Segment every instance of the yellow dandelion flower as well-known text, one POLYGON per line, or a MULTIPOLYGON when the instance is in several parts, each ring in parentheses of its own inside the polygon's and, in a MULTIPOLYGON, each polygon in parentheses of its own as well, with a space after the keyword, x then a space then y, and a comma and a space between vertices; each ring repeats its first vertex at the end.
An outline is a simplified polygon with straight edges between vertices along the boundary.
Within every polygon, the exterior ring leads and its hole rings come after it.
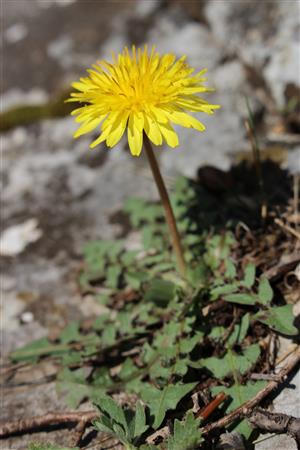
POLYGON ((213 105, 199 97, 199 93, 209 92, 214 90, 203 86, 205 69, 197 73, 185 62, 186 56, 176 60, 175 55, 170 53, 162 56, 152 48, 150 55, 146 45, 144 50, 136 49, 133 45, 131 54, 127 47, 116 57, 113 53, 113 64, 103 60, 99 61, 88 71, 90 75, 71 85, 79 92, 71 94, 69 101, 84 103, 84 106, 74 110, 72 114, 77 115, 76 121, 82 124, 73 137, 78 137, 101 126, 101 135, 89 146, 93 148, 105 140, 108 147, 113 147, 118 143, 127 128, 128 142, 132 155, 139 156, 143 143, 143 132, 156 145, 161 145, 164 141, 171 147, 176 147, 179 143, 178 136, 171 124, 176 124, 201 131, 205 131, 205 126, 198 120, 186 112, 203 112, 211 115, 219 105, 213 105))

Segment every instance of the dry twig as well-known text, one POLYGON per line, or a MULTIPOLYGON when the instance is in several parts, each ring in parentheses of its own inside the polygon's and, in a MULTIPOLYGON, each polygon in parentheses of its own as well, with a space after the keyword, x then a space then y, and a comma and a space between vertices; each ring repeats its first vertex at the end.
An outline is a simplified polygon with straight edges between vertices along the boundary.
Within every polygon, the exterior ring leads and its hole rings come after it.
POLYGON ((208 434, 213 430, 222 428, 227 426, 233 422, 246 416, 267 396, 274 390, 277 388, 280 383, 284 381, 287 375, 299 364, 300 360, 300 346, 298 346, 294 353, 290 358, 285 366, 279 371, 277 380, 270 381, 265 388, 260 391, 251 399, 246 402, 226 416, 215 422, 207 425, 201 429, 202 434, 208 434))
POLYGON ((33 417, 28 419, 23 419, 16 421, 8 422, 1 424, 0 429, 0 439, 11 435, 24 433, 47 427, 47 426, 54 425, 70 424, 72 423, 76 424, 83 423, 88 424, 93 420, 98 417, 98 413, 94 410, 90 410, 88 411, 82 411, 74 412, 76 411, 62 412, 50 412, 44 415, 40 416, 33 417))
POLYGON ((284 223, 281 219, 276 218, 275 217, 274 222, 278 225, 283 229, 291 234, 295 237, 300 241, 300 233, 295 230, 295 229, 288 225, 284 223))
MULTIPOLYGON (((277 388, 280 383, 284 381, 287 376, 300 362, 300 345, 295 350, 293 355, 290 358, 286 365, 281 369, 277 375, 277 379, 269 382, 265 388, 260 391, 251 399, 240 406, 229 414, 215 422, 208 424, 201 428, 202 435, 208 434, 214 430, 223 428, 229 425, 236 420, 241 419, 249 415, 258 404, 274 390, 277 388)), ((168 427, 163 427, 163 429, 157 431, 147 439, 147 443, 154 443, 156 438, 161 437, 167 438, 170 432, 168 427)))
POLYGON ((264 409, 260 408, 256 408, 247 419, 250 423, 254 427, 266 432, 276 433, 281 434, 286 433, 293 437, 300 445, 300 419, 285 414, 279 413, 272 413, 264 409))
POLYGON ((297 253, 294 253, 282 263, 277 264, 264 272, 263 275, 271 281, 273 282, 276 281, 281 278, 287 273, 295 269, 297 265, 300 261, 300 252, 295 252, 297 253))
POLYGON ((228 396, 223 392, 221 392, 207 405, 199 411, 198 412, 196 415, 196 417, 200 417, 204 420, 206 420, 216 409, 220 404, 226 400, 228 396))
MULTIPOLYGON (((74 423, 78 425, 78 433, 77 440, 81 439, 85 426, 99 415, 95 410, 88 411, 49 413, 45 415, 17 421, 4 423, 0 427, 0 437, 3 438, 15 434, 19 434, 53 425, 58 425, 74 423)), ((256 394, 253 398, 246 402, 226 416, 216 421, 201 428, 202 435, 208 434, 213 430, 223 428, 237 420, 248 416, 259 403, 268 395, 277 388, 280 383, 284 381, 287 376, 297 365, 300 361, 300 346, 298 346, 290 357, 287 363, 278 373, 278 379, 269 382, 266 387, 256 394)), ((148 443, 154 442, 156 437, 161 436, 167 437, 169 434, 168 426, 156 432, 147 439, 148 443)))

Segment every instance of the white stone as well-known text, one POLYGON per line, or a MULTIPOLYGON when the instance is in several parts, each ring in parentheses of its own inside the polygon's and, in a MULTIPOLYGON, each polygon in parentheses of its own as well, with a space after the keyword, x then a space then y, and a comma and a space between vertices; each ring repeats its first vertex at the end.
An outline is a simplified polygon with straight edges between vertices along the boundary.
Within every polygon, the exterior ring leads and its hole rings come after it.
POLYGON ((12 292, 8 292, 1 296, 1 302, 0 307, 1 311, 0 318, 1 316, 0 323, 0 330, 15 330, 19 328, 19 323, 18 316, 24 308, 24 303, 18 298, 16 294, 12 292))
POLYGON ((65 7, 70 5, 76 2, 78 0, 37 0, 37 4, 42 8, 48 8, 54 5, 54 6, 56 5, 61 7, 65 7))
POLYGON ((300 174, 300 147, 297 148, 288 152, 287 163, 287 167, 290 173, 294 174, 295 175, 300 174))
POLYGON ((234 8, 233 2, 228 1, 210 0, 205 7, 205 14, 208 20, 213 33, 219 40, 221 42, 225 40, 227 41, 228 36, 227 21, 230 14, 231 14, 232 8, 234 8))
POLYGON ((283 2, 278 2, 280 27, 278 27, 278 31, 274 37, 272 54, 269 62, 264 71, 265 78, 270 85, 273 95, 281 108, 284 104, 284 89, 286 84, 290 82, 299 85, 300 69, 300 48, 299 44, 300 36, 300 28, 299 24, 300 10, 299 1, 286 0, 283 2))
POLYGON ((80 165, 82 166, 76 166, 71 168, 68 178, 67 183, 73 198, 79 198, 90 190, 91 190, 94 184, 97 177, 97 172, 87 167, 80 165))
POLYGON ((199 70, 206 68, 210 69, 214 68, 221 57, 221 48, 212 33, 204 26, 191 22, 186 23, 179 27, 177 23, 168 17, 162 16, 158 21, 153 31, 149 33, 148 43, 157 46, 157 50, 162 53, 174 53, 178 56, 187 55, 187 60, 189 64, 199 70))
POLYGON ((33 313, 29 311, 26 311, 22 313, 20 318, 23 324, 24 323, 30 323, 34 321, 34 317, 33 313))
POLYGON ((38 227, 38 222, 34 217, 20 224, 11 226, 5 230, 2 234, 0 238, 0 254, 4 256, 14 256, 22 252, 26 247, 30 243, 37 241, 42 235, 42 231, 38 227))
POLYGON ((297 445, 294 439, 293 439, 285 434, 286 435, 279 435, 263 434, 265 435, 261 435, 258 441, 262 441, 255 444, 255 450, 297 450, 297 445))
POLYGON ((48 101, 48 94, 43 90, 39 88, 33 88, 26 92, 18 88, 12 88, 7 91, 3 94, 0 97, 1 110, 4 111, 11 108, 21 105, 40 105, 48 101))
POLYGON ((68 6, 76 2, 78 0, 56 0, 55 3, 59 6, 63 7, 68 6))
MULTIPOLYGON (((173 176, 180 174, 190 177, 194 177, 199 166, 206 165, 212 165, 223 170, 228 170, 231 164, 231 153, 244 147, 246 143, 243 133, 243 128, 240 123, 238 115, 231 114, 231 110, 221 109, 216 111, 214 115, 210 116, 198 114, 197 118, 206 125, 206 131, 202 133, 195 130, 181 127, 176 128, 179 133, 180 144, 177 148, 171 149, 166 147, 161 153, 161 158, 162 166, 168 175, 173 176)), ((220 98, 221 105, 223 104, 220 98)))
POLYGON ((284 89, 286 84, 289 83, 299 84, 300 70, 300 50, 299 41, 297 42, 288 42, 275 52, 265 70, 265 75, 267 80, 270 85, 277 102, 282 108, 285 102, 284 95, 284 89))
MULTIPOLYGON (((296 266, 295 271, 295 275, 298 281, 300 282, 300 263, 296 266)), ((300 307, 300 302, 299 305, 300 307)), ((300 310, 299 313, 300 315, 300 310)))
POLYGON ((148 16, 154 12, 160 5, 161 4, 161 0, 139 0, 136 5, 135 8, 135 15, 140 18, 144 18, 148 16))
POLYGON ((12 277, 2 274, 1 277, 1 288, 4 293, 4 291, 7 292, 13 290, 16 286, 16 280, 12 277))
POLYGON ((26 37, 28 33, 28 30, 26 26, 22 23, 15 23, 15 24, 11 26, 7 29, 5 30, 4 35, 5 38, 8 43, 12 44, 16 43, 20 41, 26 37))
POLYGON ((213 71, 211 76, 218 93, 221 92, 233 95, 234 94, 241 89, 242 85, 244 87, 246 82, 245 71, 242 64, 238 60, 234 60, 222 65, 221 65, 213 71))
POLYGON ((47 48, 47 54, 54 59, 58 59, 59 60, 65 57, 66 54, 69 53, 72 48, 73 44, 73 42, 70 36, 66 35, 61 35, 56 39, 49 44, 47 48))

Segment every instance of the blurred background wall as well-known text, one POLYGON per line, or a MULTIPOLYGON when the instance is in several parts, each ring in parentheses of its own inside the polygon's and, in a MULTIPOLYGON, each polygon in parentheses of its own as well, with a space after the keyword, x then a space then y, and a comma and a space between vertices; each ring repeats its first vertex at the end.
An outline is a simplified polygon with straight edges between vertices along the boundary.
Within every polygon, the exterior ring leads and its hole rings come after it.
POLYGON ((6 351, 65 324, 68 320, 100 313, 100 306, 89 296, 83 302, 77 290, 76 282, 83 244, 88 240, 97 238, 108 239, 121 234, 127 222, 120 211, 124 200, 133 194, 156 199, 156 191, 143 155, 137 159, 131 157, 124 140, 111 151, 102 145, 91 152, 89 145, 93 136, 86 136, 75 141, 72 136, 76 127, 63 100, 68 94, 71 82, 84 75, 86 68, 99 58, 110 58, 110 51, 118 52, 126 45, 155 44, 160 52, 173 52, 179 56, 186 53, 189 63, 199 69, 208 68, 209 84, 217 88, 209 99, 223 106, 213 117, 201 117, 208 130, 203 134, 183 129, 179 133, 181 144, 177 149, 156 149, 170 188, 177 173, 194 176, 199 166, 207 164, 227 170, 240 152, 250 151, 243 122, 246 116, 245 95, 249 97, 263 146, 270 148, 285 167, 299 164, 299 123, 297 119, 299 83, 299 5, 297 1, 215 0, 3 0, 2 5, 2 78, 1 82, 2 212, 1 248, 3 265, 2 288, 5 312, 3 324, 6 351))

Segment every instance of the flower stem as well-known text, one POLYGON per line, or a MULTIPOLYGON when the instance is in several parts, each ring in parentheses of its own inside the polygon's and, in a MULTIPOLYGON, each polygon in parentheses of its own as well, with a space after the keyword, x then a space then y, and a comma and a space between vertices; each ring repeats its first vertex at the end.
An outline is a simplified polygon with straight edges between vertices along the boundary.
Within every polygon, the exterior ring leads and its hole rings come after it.
POLYGON ((168 193, 161 174, 151 143, 146 135, 144 133, 144 146, 147 156, 153 175, 155 181, 159 192, 162 204, 164 208, 166 220, 171 235, 172 245, 176 256, 179 273, 185 278, 186 266, 183 254, 183 250, 179 234, 177 227, 175 217, 171 205, 168 193))

